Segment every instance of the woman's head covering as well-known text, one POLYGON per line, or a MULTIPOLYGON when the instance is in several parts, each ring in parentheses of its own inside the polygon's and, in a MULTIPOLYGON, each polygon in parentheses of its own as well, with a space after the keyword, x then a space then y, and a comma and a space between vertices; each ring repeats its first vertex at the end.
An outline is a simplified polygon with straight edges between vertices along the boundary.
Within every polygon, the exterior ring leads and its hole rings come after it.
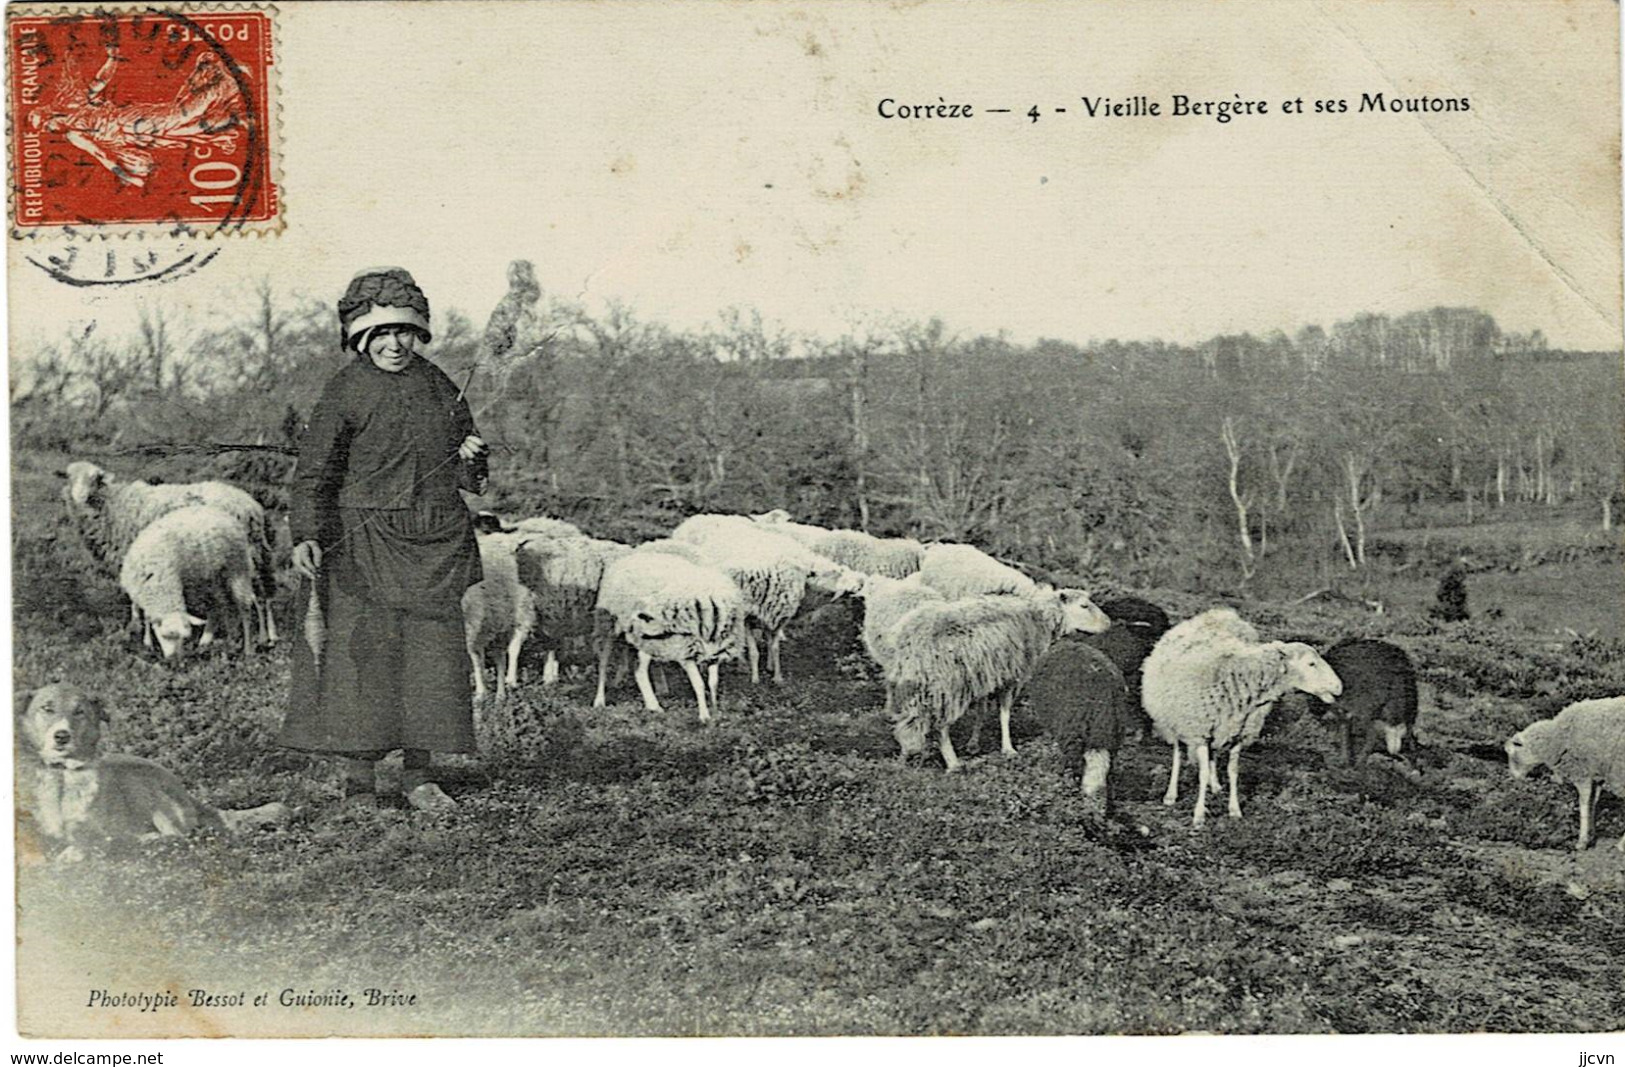
POLYGON ((360 272, 353 278, 338 305, 341 328, 341 345, 362 350, 373 328, 386 325, 406 325, 415 328, 425 343, 433 339, 429 329, 430 308, 427 299, 410 274, 402 268, 376 268, 360 272))

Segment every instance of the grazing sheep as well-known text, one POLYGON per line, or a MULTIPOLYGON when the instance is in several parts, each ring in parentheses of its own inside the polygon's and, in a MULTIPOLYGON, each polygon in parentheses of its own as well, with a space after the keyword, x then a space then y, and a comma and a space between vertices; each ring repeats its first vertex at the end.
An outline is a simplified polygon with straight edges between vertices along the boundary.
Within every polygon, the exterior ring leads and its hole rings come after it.
POLYGON ((90 462, 74 461, 61 472, 66 481, 61 493, 71 522, 90 552, 109 566, 122 562, 135 538, 153 521, 180 508, 207 504, 234 517, 243 525, 254 553, 253 577, 261 631, 269 645, 279 640, 270 603, 276 588, 270 533, 264 509, 248 492, 222 481, 154 485, 140 480, 126 481, 90 462))
POLYGON ((925 549, 920 571, 923 582, 952 598, 988 594, 1032 595, 1039 587, 1033 579, 970 545, 956 544, 934 544, 925 549))
POLYGON ((1158 735, 1173 747, 1170 777, 1164 804, 1176 803, 1181 742, 1198 764, 1199 780, 1194 826, 1205 823, 1207 792, 1218 790, 1211 753, 1229 747, 1229 815, 1240 818, 1238 777, 1240 752, 1257 739, 1273 702, 1291 688, 1301 689, 1329 703, 1341 692, 1341 681, 1309 645, 1283 642, 1258 643, 1256 631, 1229 609, 1213 609, 1172 627, 1157 643, 1143 665, 1142 694, 1145 708, 1158 735))
POLYGON ((894 579, 879 575, 868 576, 857 594, 865 603, 862 640, 870 656, 887 677, 885 712, 890 717, 895 705, 894 692, 889 680, 889 673, 896 649, 891 637, 892 630, 905 615, 923 603, 945 599, 939 591, 924 584, 917 571, 905 579, 894 579))
POLYGON ((919 542, 908 538, 881 538, 857 530, 835 530, 818 539, 810 547, 821 555, 861 573, 902 579, 918 571, 926 549, 919 542))
POLYGON ((784 531, 768 529, 745 516, 728 514, 697 514, 684 519, 670 534, 670 539, 689 544, 697 544, 710 541, 726 541, 735 537, 747 537, 767 531, 782 538, 790 536, 784 531))
POLYGON ((1007 737, 1010 706, 1036 664, 1062 634, 1079 631, 1100 632, 1110 623, 1082 590, 1042 590, 1029 597, 989 595, 922 603, 902 617, 887 634, 896 649, 887 675, 896 695, 894 732, 904 756, 921 750, 927 736, 935 729, 948 772, 962 769, 949 737, 949 728, 977 699, 998 698, 1005 735, 1005 753, 1014 754, 1007 737))
POLYGON ((187 651, 194 627, 204 626, 198 646, 212 645, 218 612, 228 601, 238 611, 242 626, 244 655, 253 650, 255 621, 260 612, 254 585, 254 552, 242 524, 231 515, 209 506, 195 505, 174 510, 156 519, 137 535, 124 556, 119 582, 131 602, 131 618, 141 629, 144 645, 150 649, 155 634, 164 659, 173 660, 187 651))
POLYGON ((519 685, 518 657, 535 626, 537 607, 535 594, 521 581, 517 556, 523 534, 477 534, 483 579, 466 590, 462 597, 466 647, 473 667, 476 699, 486 697, 484 668, 487 651, 506 637, 506 666, 499 660, 496 671, 496 699, 502 701, 507 687, 519 685))
POLYGON ((520 581, 535 595, 541 633, 551 643, 546 653, 542 681, 544 686, 556 685, 558 678, 558 651, 565 642, 590 641, 595 631, 595 616, 598 593, 605 569, 610 563, 632 551, 629 546, 612 541, 586 537, 558 537, 521 533, 517 556, 520 581))
MULTIPOLYGON (((1594 820, 1597 798, 1604 786, 1617 796, 1625 797, 1625 696, 1574 702, 1550 719, 1534 722, 1505 743, 1511 776, 1522 779, 1538 766, 1547 766, 1556 780, 1573 784, 1578 792, 1579 828, 1576 850, 1588 849, 1594 838, 1594 820)), ((1625 836, 1621 837, 1615 848, 1625 853, 1625 836)))
POLYGON ((774 509, 766 513, 750 515, 751 521, 771 528, 792 537, 810 549, 816 541, 832 532, 827 528, 815 525, 793 522, 785 509, 774 509))
POLYGON ((770 529, 790 535, 806 547, 817 553, 860 573, 903 579, 919 570, 925 549, 919 542, 908 538, 881 538, 857 530, 831 530, 821 527, 791 522, 785 510, 777 509, 766 514, 753 516, 751 520, 770 529))
POLYGON ((682 550, 698 553, 693 547, 670 541, 642 546, 609 564, 605 569, 596 606, 603 616, 599 635, 599 682, 594 707, 605 706, 605 679, 615 633, 638 651, 637 682, 647 710, 661 710, 650 683, 648 668, 652 660, 677 661, 688 676, 696 694, 700 722, 709 722, 710 714, 698 665, 708 665, 711 703, 717 702, 717 661, 739 655, 746 610, 737 585, 721 570, 686 558, 682 550))
POLYGON ((1105 654, 1076 636, 1059 640, 1037 664, 1027 688, 1030 704, 1059 746, 1065 771, 1079 780, 1085 797, 1099 797, 1102 815, 1111 811, 1110 775, 1114 754, 1120 748, 1130 723, 1129 691, 1122 673, 1105 654))
MULTIPOLYGON (((808 586, 838 596, 860 589, 864 576, 815 553, 793 539, 738 516, 704 515, 687 519, 673 532, 672 540, 697 547, 703 561, 723 570, 739 587, 744 600, 748 620, 755 620, 767 635, 768 667, 776 684, 783 684, 781 649, 785 629, 800 608, 808 586)), ((745 634, 751 681, 760 682, 758 641, 748 625, 745 634)))
POLYGON ((584 536, 581 530, 573 524, 563 520, 542 516, 520 519, 503 529, 511 531, 559 538, 584 536))
POLYGON ((1129 716, 1126 721, 1129 732, 1143 736, 1151 726, 1143 710, 1141 698, 1141 669, 1145 659, 1160 638, 1170 627, 1169 619, 1162 609, 1140 598, 1124 597, 1103 602, 1099 605, 1111 621, 1111 627, 1103 633, 1082 636, 1080 640, 1103 653, 1121 673, 1128 687, 1129 699, 1129 716))
POLYGON ((1389 756, 1400 756, 1407 735, 1414 740, 1418 706, 1418 685, 1415 667, 1406 651, 1388 642, 1366 639, 1345 639, 1324 652, 1323 660, 1334 670, 1343 684, 1343 692, 1330 706, 1330 712, 1339 727, 1344 764, 1352 767, 1375 749, 1379 728, 1389 756))

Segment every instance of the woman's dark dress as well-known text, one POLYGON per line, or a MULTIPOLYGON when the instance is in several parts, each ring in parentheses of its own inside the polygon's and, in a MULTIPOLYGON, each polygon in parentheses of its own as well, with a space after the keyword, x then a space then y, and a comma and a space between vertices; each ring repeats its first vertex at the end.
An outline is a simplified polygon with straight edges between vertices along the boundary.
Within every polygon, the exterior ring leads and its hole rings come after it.
MULTIPOLYGON (((302 614, 299 639, 294 642, 290 704, 279 741, 287 747, 324 752, 375 753, 402 747, 465 753, 474 750, 469 662, 465 648, 461 597, 482 575, 471 517, 458 489, 479 490, 473 467, 456 453, 464 438, 477 431, 453 383, 434 364, 418 357, 399 373, 384 372, 360 354, 328 382, 305 431, 291 485, 290 527, 293 541, 317 540, 324 557, 317 585, 325 618, 318 660, 302 614)), ((301 582, 300 609, 306 604, 312 582, 301 582)))

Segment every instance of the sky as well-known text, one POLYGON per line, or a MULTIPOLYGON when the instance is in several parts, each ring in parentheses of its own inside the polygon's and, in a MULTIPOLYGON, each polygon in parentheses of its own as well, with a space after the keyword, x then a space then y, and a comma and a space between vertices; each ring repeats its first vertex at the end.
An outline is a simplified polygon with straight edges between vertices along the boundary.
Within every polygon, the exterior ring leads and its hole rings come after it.
POLYGON ((481 323, 502 294, 509 260, 532 259, 544 291, 600 308, 612 300, 681 329, 705 326, 726 307, 758 308, 771 323, 831 337, 879 321, 941 317, 961 333, 1007 331, 1012 338, 1200 340, 1220 332, 1293 330, 1371 310, 1395 314, 1441 304, 1484 307, 1508 330, 1543 329, 1554 345, 1595 349, 1621 346, 1618 6, 1598 0, 1509 4, 1248 2, 1224 3, 722 3, 278 4, 276 65, 283 228, 273 235, 226 237, 211 265, 180 282, 89 294, 56 283, 12 253, 9 277, 14 354, 97 320, 108 333, 132 328, 141 305, 160 306, 195 327, 245 313, 254 280, 333 302, 357 269, 388 263, 408 267, 438 308, 459 307, 481 323), (1356 113, 1361 93, 1467 98, 1471 109, 1434 115, 1356 113), (1271 113, 1232 120, 1170 115, 1174 98, 1265 100, 1271 113), (941 100, 976 109, 973 119, 881 119, 878 103, 941 100), (1158 118, 1086 118, 1082 96, 1160 101, 1158 118), (1346 114, 1281 114, 1282 100, 1349 100, 1346 114))

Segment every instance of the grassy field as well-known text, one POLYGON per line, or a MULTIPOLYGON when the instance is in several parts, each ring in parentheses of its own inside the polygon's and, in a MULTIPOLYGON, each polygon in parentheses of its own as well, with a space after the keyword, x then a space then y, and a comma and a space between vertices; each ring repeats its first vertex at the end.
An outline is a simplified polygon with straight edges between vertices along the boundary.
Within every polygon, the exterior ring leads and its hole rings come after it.
MULTIPOLYGON (((15 471, 16 687, 69 679, 113 695, 112 748, 160 759, 216 805, 287 801, 299 814, 287 829, 121 848, 81 866, 25 865, 19 876, 24 1031, 63 1035, 115 1024, 119 1033, 726 1034, 1611 1031, 1625 1026, 1625 856, 1611 847, 1625 829, 1625 804, 1606 796, 1598 809, 1603 845, 1573 854, 1574 791, 1546 780, 1512 781, 1497 750, 1507 734, 1576 696, 1625 691, 1625 663, 1616 630, 1565 622, 1565 607, 1616 597, 1583 562, 1523 570, 1500 594, 1472 584, 1475 609, 1501 595, 1519 611, 1441 627, 1403 599, 1380 617, 1350 604, 1240 605, 1268 636, 1385 635, 1413 652, 1426 679, 1422 723, 1430 741, 1415 779, 1378 765, 1347 770, 1331 766, 1332 738, 1313 717, 1283 705, 1262 744, 1243 758, 1243 818, 1189 828, 1192 776, 1177 809, 1161 805, 1167 749, 1147 741, 1121 759, 1122 822, 1098 820, 1061 773, 1056 749, 1018 712, 1016 759, 985 755, 951 778, 931 764, 900 765, 847 611, 829 610, 801 624, 787 651, 784 689, 727 679, 720 719, 702 728, 678 684, 663 715, 642 711, 630 683, 600 712, 579 673, 551 692, 530 685, 481 720, 487 755, 446 764, 443 782, 462 804, 448 815, 337 811, 334 769, 272 747, 287 677, 286 655, 200 657, 172 671, 128 645, 113 580, 93 571, 61 526, 46 465, 23 456, 15 471), (86 988, 151 989, 269 992, 273 1005, 114 1013, 82 1010, 86 988), (370 989, 416 996, 411 1006, 276 1008, 278 994, 370 989)), ((1174 590, 1151 593, 1177 615, 1209 606, 1174 590)))

